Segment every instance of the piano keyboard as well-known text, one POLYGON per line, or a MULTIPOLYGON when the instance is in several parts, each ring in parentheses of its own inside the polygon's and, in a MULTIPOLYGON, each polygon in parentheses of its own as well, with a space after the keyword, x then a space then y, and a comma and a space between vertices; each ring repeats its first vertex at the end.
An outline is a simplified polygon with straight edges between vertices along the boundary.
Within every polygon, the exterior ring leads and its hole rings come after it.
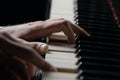
POLYGON ((52 45, 51 43, 47 46, 49 47, 49 51, 46 55, 46 59, 45 57, 46 61, 47 61, 57 68, 58 72, 43 73, 43 80, 75 80, 77 76, 76 71, 77 73, 77 64, 76 66, 77 58, 74 56, 76 56, 75 51, 76 49, 73 47, 76 45, 70 45, 70 47, 67 43, 68 46, 65 46, 67 45, 61 43, 59 46, 57 43, 57 45, 53 43, 52 45))
POLYGON ((49 73, 43 74, 43 79, 41 80, 77 80, 76 77, 77 74, 73 73, 69 73, 59 72, 53 72, 49 73))
MULTIPOLYGON (((58 50, 56 49, 58 46, 55 47, 54 45, 53 49, 55 49, 53 51, 49 51, 49 52, 46 56, 46 60, 52 64, 53 66, 57 67, 58 71, 60 71, 64 72, 62 71, 67 72, 76 72, 77 66, 75 64, 77 60, 77 58, 75 58, 75 56, 74 52, 72 52, 72 49, 74 51, 76 49, 72 48, 74 49, 71 48, 71 52, 69 51, 67 52, 66 50, 68 49, 68 47, 66 48, 64 46, 64 49, 66 49, 65 51, 63 50, 58 50)), ((63 49, 61 48, 59 47, 59 49, 63 49)), ((53 46, 50 46, 48 47, 52 47, 53 46)))
POLYGON ((58 70, 58 72, 47 73, 43 73, 43 79, 41 80, 120 80, 120 35, 120 30, 118 27, 118 25, 115 20, 115 15, 114 17, 109 2, 111 0, 74 0, 74 4, 75 4, 74 10, 75 16, 74 16, 76 24, 85 29, 91 36, 87 37, 76 37, 76 46, 72 47, 67 47, 63 45, 58 45, 60 46, 53 44, 49 44, 49 52, 46 56, 46 60, 56 67, 58 70))
POLYGON ((116 25, 115 19, 110 8, 109 1, 110 0, 76 0, 75 5, 76 5, 75 10, 76 15, 75 16, 76 24, 77 24, 82 27, 89 33, 92 35, 89 37, 78 37, 76 41, 76 49, 77 47, 76 53, 76 57, 80 58, 79 59, 77 63, 78 64, 79 64, 78 69, 78 71, 79 69, 77 78, 80 80, 120 80, 120 42, 120 28, 119 30, 117 23, 116 25))

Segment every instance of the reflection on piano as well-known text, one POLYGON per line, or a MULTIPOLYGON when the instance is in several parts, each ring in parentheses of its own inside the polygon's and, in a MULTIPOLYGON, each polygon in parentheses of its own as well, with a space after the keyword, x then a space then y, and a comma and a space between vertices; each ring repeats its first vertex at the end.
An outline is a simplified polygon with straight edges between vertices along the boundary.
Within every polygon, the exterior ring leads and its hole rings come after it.
POLYGON ((119 19, 120 19, 118 13, 119 15, 119 3, 118 5, 119 1, 118 0, 75 0, 74 2, 75 6, 74 10, 75 14, 75 20, 76 24, 80 26, 86 30, 87 32, 91 34, 91 36, 87 37, 76 37, 76 44, 75 48, 76 48, 75 52, 74 52, 74 48, 70 48, 70 46, 67 52, 65 48, 61 50, 60 46, 58 49, 55 45, 55 50, 51 49, 51 47, 53 47, 54 46, 50 44, 50 49, 51 54, 46 55, 46 60, 50 61, 50 63, 51 63, 57 67, 59 72, 52 73, 48 73, 44 75, 43 80, 120 80, 120 38, 119 19), (70 68, 69 64, 73 64, 75 67, 75 62, 77 67, 70 68), (73 55, 72 59, 74 60, 69 59, 71 55, 72 57, 73 55), (73 59, 75 54, 76 56, 77 57, 74 59, 73 59), (67 68, 69 68, 70 69, 66 69, 66 64, 67 66, 68 64, 67 68), (69 50, 73 50, 71 53, 69 50), (67 55, 68 53, 68 56, 63 56, 65 55, 67 55), (62 58, 61 55, 63 55, 62 58), (78 58, 77 61, 76 59, 77 58, 78 58), (72 68, 72 72, 71 70, 72 68), (74 71, 75 69, 75 73, 74 71), (77 69, 77 73, 76 71, 77 69))

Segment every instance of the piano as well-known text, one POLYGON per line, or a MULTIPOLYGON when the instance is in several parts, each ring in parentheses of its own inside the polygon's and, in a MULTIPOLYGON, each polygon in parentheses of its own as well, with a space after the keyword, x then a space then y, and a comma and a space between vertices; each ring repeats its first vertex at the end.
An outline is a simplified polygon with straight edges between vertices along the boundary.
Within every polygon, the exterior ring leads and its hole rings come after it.
MULTIPOLYGON (((49 51, 45 58, 45 59, 53 65, 58 69, 58 72, 52 72, 48 73, 42 72, 42 80, 120 80, 120 35, 119 22, 120 17, 119 15, 120 11, 119 4, 118 4, 120 1, 116 0, 74 0, 74 20, 76 25, 78 25, 86 30, 92 36, 87 37, 84 37, 76 36, 76 44, 72 45, 70 45, 63 43, 52 42, 48 42, 49 47, 49 51)), ((2 7, 4 7, 4 6, 1 5, 0 9, 4 11, 0 15, 1 22, 0 20, 0 25, 9 25, 38 20, 45 20, 49 18, 50 10, 51 0, 39 0, 40 2, 45 4, 43 4, 33 5, 34 7, 35 8, 31 7, 32 3, 27 7, 24 5, 28 3, 25 3, 21 1, 15 3, 24 3, 23 7, 18 7, 17 11, 15 14, 16 9, 13 3, 9 3, 8 7, 5 7, 6 9, 3 10, 2 7), (20 11, 23 9, 27 9, 29 10, 25 12, 27 14, 25 14, 20 11), (11 10, 10 13, 13 15, 9 15, 9 10, 8 12, 7 10, 8 8, 11 10), (33 10, 33 13, 29 14, 32 11, 27 8, 29 7, 33 10), (39 7, 42 12, 44 13, 39 13, 39 7), (18 14, 19 12, 23 14, 19 15, 18 14), (42 5, 42 7, 38 6, 42 5), (10 5, 12 4, 13 6, 10 5)), ((39 40, 45 42, 46 42, 46 38, 39 40)), ((41 80, 40 76, 37 76, 38 79, 34 79, 37 80, 41 80)), ((6 2, 7 1, 3 2, 6 3, 6 2)), ((2 3, 0 3, 0 4, 4 4, 2 3)))
POLYGON ((41 80, 120 80, 120 40, 119 17, 120 10, 119 1, 117 0, 74 0, 74 16, 75 24, 78 25, 86 30, 91 36, 87 37, 83 37, 77 36, 76 39, 76 43, 74 47, 68 46, 66 49, 62 44, 58 44, 60 45, 58 49, 58 47, 56 47, 56 44, 52 43, 52 45, 50 44, 50 54, 47 54, 45 59, 49 62, 54 65, 58 68, 58 72, 49 73, 43 74, 43 79, 41 80), (68 66, 73 64, 76 67, 71 68, 71 66, 68 66), (67 68, 66 69, 66 65, 68 65, 67 68), (51 49, 52 47, 55 49, 51 49), (62 48, 63 46, 64 48, 64 49, 62 48), (68 58, 72 57, 71 58, 71 59, 68 58))

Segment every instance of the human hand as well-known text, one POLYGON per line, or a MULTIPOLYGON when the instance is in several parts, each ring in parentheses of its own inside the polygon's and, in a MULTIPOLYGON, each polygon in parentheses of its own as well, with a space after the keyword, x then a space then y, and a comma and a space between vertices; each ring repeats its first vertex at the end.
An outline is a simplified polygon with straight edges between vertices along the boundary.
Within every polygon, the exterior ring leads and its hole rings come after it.
MULTIPOLYGON (((64 32, 65 36, 66 35, 68 42, 69 43, 74 43, 75 41, 75 35, 84 36, 89 36, 89 34, 84 30, 80 27, 76 25, 69 21, 62 18, 61 19, 47 20, 42 23, 42 26, 44 27, 39 26, 38 28, 35 28, 39 30, 35 30, 36 34, 35 32, 34 36, 39 37, 44 36, 42 37, 49 36, 50 36, 54 33, 60 32, 64 32), (41 34, 43 35, 40 35, 41 34)), ((34 23, 33 24, 34 26, 34 23)))
POLYGON ((16 56, 18 60, 22 61, 24 64, 27 61, 33 64, 39 68, 40 68, 45 71, 53 71, 57 70, 40 56, 47 52, 47 44, 39 42, 29 42, 24 40, 35 40, 33 39, 49 36, 53 33, 55 33, 63 31, 67 37, 69 43, 74 43, 75 41, 74 34, 82 36, 87 36, 89 35, 86 31, 79 27, 75 25, 69 21, 62 18, 60 19, 48 20, 44 21, 40 21, 32 22, 24 24, 16 25, 9 27, 4 28, 0 30, 1 33, 8 33, 3 35, 6 38, 2 38, 5 40, 2 40, 4 44, 1 45, 6 45, 8 46, 2 47, 1 47, 4 51, 8 51, 6 52, 4 52, 13 56, 16 56), (11 36, 7 34, 11 34, 13 36, 11 36), (9 43, 11 45, 8 45, 9 43), (5 41, 7 42, 4 42, 5 41))
POLYGON ((63 31, 66 36, 67 36, 69 44, 70 43, 74 43, 75 41, 74 34, 81 36, 87 36, 89 35, 85 30, 80 27, 76 25, 75 25, 69 21, 64 19, 65 18, 61 18, 59 19, 55 19, 51 20, 51 19, 44 21, 37 21, 24 24, 17 25, 11 26, 13 27, 8 27, 4 29, 1 30, 2 32, 6 32, 7 30, 7 33, 15 36, 26 40, 30 40, 43 37, 49 36, 53 33, 55 33, 63 31))
MULTIPOLYGON (((30 63, 31 63, 33 67, 33 65, 34 65, 43 70, 44 71, 56 71, 56 68, 51 65, 47 62, 40 56, 38 52, 37 52, 32 48, 31 47, 20 42, 19 43, 19 39, 11 36, 9 34, 3 33, 1 34, 0 35, 0 43, 1 41, 0 48, 0 70, 1 70, 1 66, 6 66, 3 68, 2 69, 6 68, 4 69, 7 69, 7 71, 6 74, 8 74, 7 72, 12 71, 12 73, 13 71, 12 76, 17 76, 17 79, 20 80, 31 80, 29 79, 33 77, 33 75, 32 75, 33 73, 30 73, 30 71, 29 67, 31 67, 31 66, 27 64, 30 63), (22 79, 19 79, 20 78, 22 79)), ((1 76, 0 78, 1 80, 1 76)))
MULTIPOLYGON (((46 53, 48 49, 47 44, 39 42, 30 42, 24 40, 32 40, 43 37, 49 36, 53 33, 55 33, 63 31, 67 37, 68 38, 68 42, 70 43, 74 43, 75 42, 75 38, 74 36, 75 34, 81 36, 89 36, 89 35, 85 30, 80 27, 76 25, 75 25, 69 21, 62 18, 60 19, 49 20, 43 21, 37 21, 24 24, 14 25, 15 26, 6 27, 0 30, 0 33, 3 33, 4 32, 13 36, 17 38, 17 42, 21 43, 25 45, 29 46, 35 50, 41 55, 45 55, 43 54, 46 53)), ((12 41, 14 41, 13 39, 12 41)))

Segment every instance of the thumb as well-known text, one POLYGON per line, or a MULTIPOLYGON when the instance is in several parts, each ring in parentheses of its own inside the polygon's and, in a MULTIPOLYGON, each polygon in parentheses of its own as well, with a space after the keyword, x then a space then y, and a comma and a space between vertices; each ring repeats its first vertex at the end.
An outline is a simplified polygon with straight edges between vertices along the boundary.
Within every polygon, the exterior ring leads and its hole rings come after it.
POLYGON ((30 46, 35 50, 41 55, 43 55, 48 52, 48 45, 46 43, 38 42, 31 42, 23 41, 22 39, 22 42, 26 45, 30 46))
POLYGON ((37 52, 33 49, 31 47, 27 46, 22 43, 21 44, 17 38, 16 39, 11 36, 7 34, 3 34, 5 35, 0 35, 0 40, 1 44, 0 48, 7 54, 14 57, 15 56, 19 58, 29 62, 33 64, 44 71, 56 71, 56 68, 43 59, 38 53, 39 52, 37 52))
POLYGON ((25 45, 26 46, 28 46, 32 48, 36 51, 41 55, 43 55, 48 52, 48 45, 46 43, 38 42, 29 42, 25 40, 18 38, 17 38, 13 36, 12 37, 7 34, 4 35, 8 37, 6 38, 8 38, 13 41, 16 42, 20 43, 21 45, 21 43, 25 45))

